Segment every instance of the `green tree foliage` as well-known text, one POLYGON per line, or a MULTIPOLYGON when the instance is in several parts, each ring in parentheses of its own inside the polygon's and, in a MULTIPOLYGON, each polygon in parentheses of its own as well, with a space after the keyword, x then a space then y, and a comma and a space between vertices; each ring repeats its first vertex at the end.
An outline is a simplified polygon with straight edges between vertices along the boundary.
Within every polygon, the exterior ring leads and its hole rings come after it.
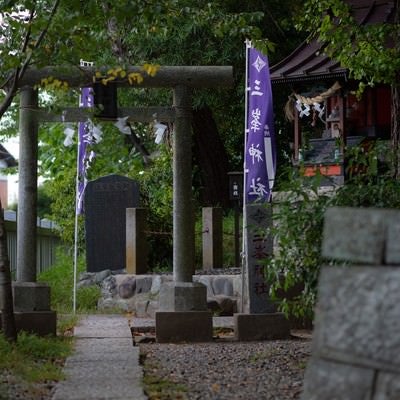
MULTIPOLYGON (((232 65, 234 69, 235 86, 230 90, 208 90, 196 91, 194 95, 194 107, 200 108, 206 105, 212 110, 218 126, 218 130, 230 158, 232 169, 240 168, 242 163, 244 100, 244 90, 245 58, 244 43, 245 39, 252 39, 260 46, 268 50, 271 64, 277 62, 301 40, 301 35, 294 32, 291 16, 301 7, 295 1, 234 1, 230 0, 210 1, 175 0, 151 3, 153 7, 138 7, 133 14, 119 20, 116 26, 118 37, 123 37, 119 54, 126 54, 127 61, 139 63, 149 61, 164 65, 232 65), (271 51, 275 43, 275 51, 271 51), (134 25, 135 29, 128 29, 134 25)), ((146 104, 154 104, 154 96, 159 99, 161 94, 147 91, 139 99, 146 104)))
POLYGON ((43 184, 38 187, 37 206, 37 214, 39 218, 47 218, 52 215, 51 214, 51 207, 52 199, 49 194, 47 188, 47 184, 43 184))
POLYGON ((149 264, 154 268, 172 268, 172 203, 173 199, 172 186, 172 152, 167 146, 163 146, 160 150, 159 155, 149 167, 131 175, 140 181, 143 206, 147 208, 148 212, 148 228, 151 233, 148 236, 149 246, 156 251, 151 251, 149 255, 149 264))
POLYGON ((396 75, 400 68, 400 56, 399 49, 397 45, 400 32, 400 27, 398 23, 391 24, 385 23, 379 23, 367 25, 360 25, 356 23, 349 4, 342 0, 307 0, 304 4, 304 11, 301 16, 298 28, 309 31, 312 37, 316 37, 327 45, 325 50, 329 56, 337 60, 345 67, 349 69, 350 76, 364 84, 373 85, 377 83, 396 84, 396 75))
MULTIPOLYGON (((46 185, 47 192, 52 200, 51 205, 51 217, 56 222, 59 227, 59 233, 62 240, 68 245, 72 247, 74 243, 75 210, 75 197, 76 171, 73 169, 65 169, 62 173, 60 172, 57 177, 48 182, 46 185)), ((79 238, 80 247, 82 247, 84 236, 84 231, 81 218, 80 217, 79 234, 79 238)))

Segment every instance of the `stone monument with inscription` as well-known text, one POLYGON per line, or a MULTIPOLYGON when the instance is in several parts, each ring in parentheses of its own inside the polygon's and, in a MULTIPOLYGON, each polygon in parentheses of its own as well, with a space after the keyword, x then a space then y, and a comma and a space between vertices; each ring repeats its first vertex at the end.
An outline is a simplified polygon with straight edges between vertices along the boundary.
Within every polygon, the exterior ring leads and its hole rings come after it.
POLYGON ((269 286, 265 274, 265 260, 273 256, 273 242, 271 234, 267 231, 268 227, 272 225, 272 207, 266 204, 252 204, 247 206, 247 235, 246 239, 247 257, 247 266, 245 280, 246 288, 244 292, 243 307, 243 311, 249 313, 270 313, 276 311, 276 306, 271 300, 269 294, 269 286))
POLYGON ((290 333, 290 325, 284 314, 277 311, 277 307, 271 300, 269 294, 269 286, 265 274, 265 260, 273 255, 273 240, 269 229, 272 225, 272 208, 270 204, 266 203, 255 203, 246 205, 246 237, 245 235, 246 247, 245 255, 246 259, 243 276, 242 305, 242 312, 234 315, 235 334, 236 340, 246 341, 259 340, 282 339, 289 337, 290 333))
POLYGON ((108 269, 113 270, 118 270, 126 268, 126 208, 139 207, 139 187, 137 182, 127 177, 116 175, 109 175, 89 182, 86 187, 84 204, 85 212, 85 225, 87 268, 87 272, 96 272, 108 269))

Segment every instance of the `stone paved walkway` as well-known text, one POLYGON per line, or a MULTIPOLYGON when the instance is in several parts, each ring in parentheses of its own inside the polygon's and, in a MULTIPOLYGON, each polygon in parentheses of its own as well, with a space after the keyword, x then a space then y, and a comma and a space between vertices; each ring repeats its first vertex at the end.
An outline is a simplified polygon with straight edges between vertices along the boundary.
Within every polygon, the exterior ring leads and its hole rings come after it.
MULTIPOLYGON (((154 319, 146 318, 140 318, 132 317, 129 319, 129 323, 132 328, 140 328, 144 329, 149 328, 147 329, 155 328, 155 321, 154 319)), ((216 328, 229 328, 233 329, 234 325, 233 317, 229 316, 225 317, 213 317, 213 327, 216 328)))
POLYGON ((76 340, 75 353, 66 360, 64 369, 66 380, 58 384, 52 400, 142 400, 148 399, 143 393, 142 384, 142 370, 139 364, 139 347, 133 347, 132 338, 127 318, 120 315, 89 315, 82 318, 74 333, 76 340))

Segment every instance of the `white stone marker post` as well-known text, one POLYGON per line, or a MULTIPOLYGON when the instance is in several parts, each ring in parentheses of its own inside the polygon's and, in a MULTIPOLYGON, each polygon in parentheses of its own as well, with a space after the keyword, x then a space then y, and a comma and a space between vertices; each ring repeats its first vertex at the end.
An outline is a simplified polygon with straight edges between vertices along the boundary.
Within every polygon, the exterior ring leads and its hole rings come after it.
POLYGON ((202 246, 203 270, 211 270, 217 268, 222 268, 223 260, 223 211, 221 207, 204 207, 202 210, 202 246))
POLYGON ((135 274, 135 275, 148 273, 148 247, 146 234, 147 210, 144 208, 137 207, 135 208, 126 208, 126 272, 129 274, 135 274))

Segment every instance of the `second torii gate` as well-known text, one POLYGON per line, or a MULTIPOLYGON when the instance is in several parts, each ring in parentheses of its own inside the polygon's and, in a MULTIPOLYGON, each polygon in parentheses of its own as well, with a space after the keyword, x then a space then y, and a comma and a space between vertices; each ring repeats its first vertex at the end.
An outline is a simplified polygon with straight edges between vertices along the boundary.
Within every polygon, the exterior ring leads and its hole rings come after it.
MULTIPOLYGON (((207 88, 228 87, 233 84, 232 66, 177 66, 175 67, 161 67, 154 77, 146 76, 140 85, 130 85, 127 79, 117 79, 112 82, 119 87, 123 86, 157 88, 171 88, 173 92, 173 107, 125 108, 118 110, 118 117, 129 116, 130 121, 152 122, 156 113, 159 120, 174 121, 173 148, 173 267, 174 283, 161 288, 160 296, 161 312, 157 313, 156 318, 157 339, 161 341, 198 340, 209 340, 212 335, 211 315, 206 311, 206 295, 205 288, 192 282, 194 251, 194 226, 192 204, 192 141, 191 136, 192 92, 193 88, 207 88)), ((94 67, 58 68, 47 67, 39 70, 28 70, 19 85, 20 91, 20 145, 19 168, 19 194, 17 244, 17 284, 36 282, 36 220, 38 129, 39 122, 72 122, 85 121, 88 115, 84 109, 66 109, 62 115, 51 114, 38 107, 38 93, 34 87, 40 84, 42 79, 52 77, 68 83, 69 87, 83 87, 92 86, 96 71, 94 67)), ((143 73, 140 67, 130 67, 126 69, 127 76, 132 73, 143 73)))

